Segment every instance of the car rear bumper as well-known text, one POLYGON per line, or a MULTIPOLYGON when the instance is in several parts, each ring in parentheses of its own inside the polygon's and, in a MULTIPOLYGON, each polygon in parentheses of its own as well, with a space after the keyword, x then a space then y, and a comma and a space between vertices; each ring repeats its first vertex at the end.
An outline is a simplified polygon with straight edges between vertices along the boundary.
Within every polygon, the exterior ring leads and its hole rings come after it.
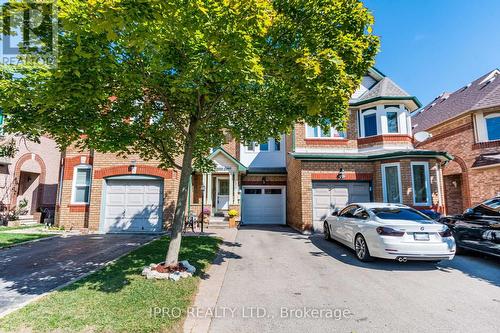
POLYGON ((395 259, 404 258, 404 261, 408 260, 425 261, 450 260, 454 258, 456 249, 455 242, 453 238, 444 239, 443 242, 402 242, 396 237, 381 237, 379 242, 373 249, 372 256, 388 259, 395 259))

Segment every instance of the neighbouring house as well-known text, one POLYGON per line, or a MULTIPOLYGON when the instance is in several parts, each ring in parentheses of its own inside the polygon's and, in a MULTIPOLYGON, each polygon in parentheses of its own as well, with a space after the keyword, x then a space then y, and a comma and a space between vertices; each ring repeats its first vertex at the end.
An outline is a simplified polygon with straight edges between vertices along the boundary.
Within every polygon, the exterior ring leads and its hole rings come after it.
MULTIPOLYGON (((416 98, 408 94, 376 69, 371 69, 352 98, 349 123, 344 133, 331 128, 327 131, 301 123, 296 124, 291 132, 278 139, 271 138, 261 143, 242 143, 231 140, 221 147, 213 149, 209 157, 216 165, 212 173, 194 173, 190 186, 188 210, 200 215, 203 201, 213 217, 227 215, 227 210, 234 209, 240 211, 242 224, 288 224, 299 231, 322 231, 322 219, 335 209, 354 201, 382 201, 407 204, 422 209, 442 210, 443 202, 441 165, 451 157, 443 152, 415 149, 413 145, 410 112, 421 106, 416 98)), ((68 148, 63 154, 63 166, 59 195, 58 223, 68 228, 83 228, 100 232, 159 232, 171 219, 176 200, 179 175, 176 170, 159 170, 155 161, 146 162, 133 155, 125 159, 92 151, 84 152, 68 148)))
POLYGON ((445 150, 454 156, 454 160, 447 164, 443 169, 446 210, 448 214, 462 213, 465 209, 479 203, 500 193, 500 69, 495 69, 452 93, 443 93, 428 105, 415 112, 412 118, 415 132, 426 131, 433 136, 419 144, 419 148, 428 149, 445 150))
POLYGON ((60 161, 60 152, 55 142, 47 137, 40 137, 40 144, 25 139, 24 137, 1 134, 2 145, 8 145, 12 143, 14 150, 13 157, 0 157, 0 209, 3 213, 16 210, 24 200, 26 206, 17 220, 25 223, 34 222, 41 222, 42 211, 45 217, 54 217, 60 161))

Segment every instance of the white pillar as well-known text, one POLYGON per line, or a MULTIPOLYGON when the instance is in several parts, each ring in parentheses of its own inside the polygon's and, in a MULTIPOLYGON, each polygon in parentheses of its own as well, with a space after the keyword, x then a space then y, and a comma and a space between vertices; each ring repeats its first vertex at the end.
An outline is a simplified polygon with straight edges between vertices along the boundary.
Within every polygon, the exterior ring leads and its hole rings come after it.
POLYGON ((202 173, 202 187, 206 189, 204 190, 206 191, 202 192, 203 200, 206 204, 206 192, 207 194, 206 188, 207 190, 206 183, 206 176, 208 176, 204 173, 202 173))
POLYGON ((229 172, 229 205, 234 204, 234 197, 233 193, 234 189, 233 179, 234 175, 232 172, 229 172))
POLYGON ((240 173, 236 172, 234 174, 234 204, 238 204, 239 202, 239 181, 238 176, 239 178, 239 174, 240 173))
POLYGON ((206 189, 206 204, 210 206, 212 205, 212 175, 213 174, 209 173, 205 176, 207 176, 207 181, 206 179, 207 184, 206 189))

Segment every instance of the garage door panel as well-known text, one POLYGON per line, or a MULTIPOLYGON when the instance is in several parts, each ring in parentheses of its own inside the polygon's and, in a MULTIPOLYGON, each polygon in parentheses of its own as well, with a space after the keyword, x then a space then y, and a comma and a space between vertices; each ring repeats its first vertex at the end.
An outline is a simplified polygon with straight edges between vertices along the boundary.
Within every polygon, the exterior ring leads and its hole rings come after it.
POLYGON ((161 181, 157 180, 108 180, 107 183, 105 204, 106 203, 102 230, 105 232, 152 232, 161 231, 161 181))
POLYGON ((370 197, 369 184, 360 182, 356 183, 324 182, 319 183, 313 183, 313 229, 317 232, 322 232, 323 221, 332 213, 335 208, 342 208, 353 202, 370 202, 370 197))
POLYGON ((242 220, 244 224, 285 224, 285 188, 269 187, 263 187, 261 188, 244 188, 242 200, 242 220))

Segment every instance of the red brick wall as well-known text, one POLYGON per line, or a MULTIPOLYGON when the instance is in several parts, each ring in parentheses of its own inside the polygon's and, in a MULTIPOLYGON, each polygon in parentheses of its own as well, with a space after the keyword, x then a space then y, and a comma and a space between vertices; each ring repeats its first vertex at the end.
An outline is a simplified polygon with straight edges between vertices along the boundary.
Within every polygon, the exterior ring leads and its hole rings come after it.
POLYGON ((418 148, 425 149, 444 151, 448 152, 455 157, 455 160, 449 163, 443 170, 444 176, 460 173, 462 177, 460 196, 462 197, 462 207, 457 207, 457 201, 448 196, 448 201, 452 200, 450 204, 450 213, 455 212, 461 212, 465 209, 481 202, 496 195, 500 192, 500 166, 481 169, 472 169, 472 165, 479 155, 489 153, 500 153, 500 147, 496 142, 485 144, 475 144, 474 126, 472 115, 468 114, 453 120, 442 124, 428 130, 433 136, 431 139, 418 146, 418 148))
POLYGON ((137 156, 131 155, 126 158, 120 157, 110 153, 103 153, 81 152, 74 148, 70 147, 65 152, 63 160, 64 166, 64 172, 61 196, 61 200, 56 218, 56 222, 59 226, 63 226, 67 229, 87 229, 93 231, 98 231, 100 222, 102 197, 103 182, 105 177, 132 174, 133 170, 131 161, 135 160, 135 174, 148 175, 164 178, 164 223, 167 224, 171 222, 172 216, 177 198, 179 173, 175 170, 165 170, 157 168, 158 162, 154 161, 146 161, 137 156), (93 165, 92 172, 92 181, 90 197, 90 203, 87 205, 72 205, 71 201, 74 166, 83 163, 93 165))
POLYGON ((450 175, 444 176, 445 198, 447 214, 458 214, 463 212, 462 187, 462 181, 460 173, 455 175, 450 175))
MULTIPOLYGON (((411 177, 411 160, 404 159, 400 160, 369 162, 345 162, 311 161, 300 161, 290 159, 288 164, 287 219, 289 225, 301 231, 311 230, 313 217, 312 182, 316 180, 327 180, 338 181, 336 177, 341 167, 344 170, 345 176, 344 180, 372 181, 372 192, 374 201, 383 202, 381 163, 400 163, 403 204, 413 206, 413 193, 411 177)), ((435 160, 425 160, 429 163, 431 187, 432 205, 429 207, 415 207, 419 209, 426 209, 430 208, 437 209, 439 204, 438 175, 437 169, 439 165, 439 161, 435 160)), ((441 205, 444 201, 444 197, 441 197, 441 205)))

